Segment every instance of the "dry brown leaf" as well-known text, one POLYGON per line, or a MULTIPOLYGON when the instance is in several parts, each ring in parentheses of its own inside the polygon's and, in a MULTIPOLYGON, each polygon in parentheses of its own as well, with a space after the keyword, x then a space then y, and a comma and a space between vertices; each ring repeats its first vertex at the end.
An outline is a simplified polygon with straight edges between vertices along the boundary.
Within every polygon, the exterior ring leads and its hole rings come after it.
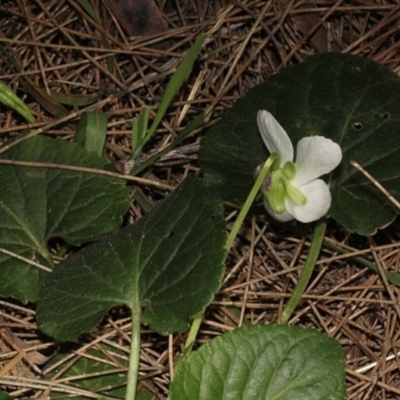
MULTIPOLYGON (((340 51, 340 48, 337 43, 333 41, 330 33, 324 24, 317 28, 315 32, 311 34, 308 42, 314 47, 317 53, 323 53, 329 51, 340 51)), ((320 22, 321 13, 308 13, 301 13, 290 17, 295 33, 303 37, 310 34, 320 22)), ((304 7, 307 6, 311 9, 317 9, 315 2, 305 3, 304 7)), ((287 7, 289 3, 289 0, 281 0, 281 6, 287 7)))
POLYGON ((164 32, 168 30, 167 25, 159 9, 153 0, 107 0, 108 5, 125 31, 130 36, 142 36, 151 35, 164 32))

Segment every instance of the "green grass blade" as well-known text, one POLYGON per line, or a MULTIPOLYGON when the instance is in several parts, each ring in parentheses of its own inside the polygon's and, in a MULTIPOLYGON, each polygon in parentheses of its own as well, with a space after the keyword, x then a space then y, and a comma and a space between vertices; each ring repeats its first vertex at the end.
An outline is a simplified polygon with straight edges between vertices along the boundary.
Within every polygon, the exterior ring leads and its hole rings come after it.
POLYGON ((184 82, 186 80, 201 49, 207 36, 206 34, 203 34, 198 37, 193 45, 180 63, 168 84, 154 120, 147 134, 145 141, 146 143, 148 141, 157 128, 172 101, 172 100, 184 82))
POLYGON ((102 155, 106 138, 107 132, 107 125, 108 119, 107 115, 102 113, 89 112, 83 114, 78 124, 74 139, 75 143, 81 144, 83 146, 88 150, 94 152, 99 155, 102 155))
POLYGON ((34 123, 35 119, 32 113, 29 108, 13 91, 9 86, 4 83, 0 81, 0 102, 13 109, 26 119, 30 123, 34 123))

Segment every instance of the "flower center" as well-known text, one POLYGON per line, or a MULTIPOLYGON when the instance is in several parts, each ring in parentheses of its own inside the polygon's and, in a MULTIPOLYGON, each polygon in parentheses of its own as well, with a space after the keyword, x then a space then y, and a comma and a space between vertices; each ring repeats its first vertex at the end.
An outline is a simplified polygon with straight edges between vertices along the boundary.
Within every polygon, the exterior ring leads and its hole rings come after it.
POLYGON ((260 189, 267 199, 269 204, 274 212, 279 214, 285 212, 285 203, 287 199, 298 206, 302 206, 306 204, 307 198, 300 189, 293 185, 292 181, 296 174, 296 168, 293 162, 289 161, 282 167, 280 167, 280 157, 277 158, 271 168, 271 172, 267 175, 267 179, 264 181, 269 183, 260 189))

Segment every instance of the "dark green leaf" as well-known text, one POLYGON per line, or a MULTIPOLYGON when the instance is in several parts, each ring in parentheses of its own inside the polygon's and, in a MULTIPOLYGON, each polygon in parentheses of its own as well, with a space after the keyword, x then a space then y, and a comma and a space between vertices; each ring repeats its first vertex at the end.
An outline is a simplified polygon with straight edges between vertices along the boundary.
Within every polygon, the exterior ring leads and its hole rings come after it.
MULTIPOLYGON (((51 268, 52 262, 47 246, 48 239, 60 237, 70 244, 76 245, 97 239, 118 229, 129 204, 129 195, 124 180, 92 174, 65 170, 12 165, 0 165, 0 187, 4 189, 0 193, 0 247, 51 268)), ((109 163, 92 152, 88 152, 80 146, 72 143, 37 136, 21 143, 3 154, 3 159, 62 164, 95 168, 103 170, 112 168, 109 163)), ((44 271, 4 254, 0 254, 0 290, 2 296, 13 296, 24 302, 37 300, 39 286, 44 279, 44 271)))
POLYGON ((125 228, 116 234, 93 244, 57 266, 41 289, 37 312, 39 325, 43 331, 61 341, 74 340, 80 334, 94 328, 108 310, 116 305, 127 304, 132 310, 143 307, 142 321, 161 333, 186 329, 192 316, 202 313, 219 288, 224 270, 225 249, 223 250, 226 241, 225 224, 221 202, 210 194, 201 181, 190 175, 173 193, 151 212, 147 214, 135 224, 125 228))
POLYGON ((343 153, 343 162, 329 177, 332 190, 332 205, 328 214, 349 230, 365 235, 373 234, 377 229, 395 218, 397 211, 391 203, 365 178, 349 162, 354 160, 364 167, 396 197, 400 198, 400 180, 398 172, 400 152, 400 78, 386 67, 358 56, 330 53, 308 57, 304 62, 290 67, 254 88, 236 103, 208 133, 203 141, 199 158, 208 183, 227 200, 244 201, 253 183, 252 174, 256 167, 268 157, 268 152, 261 139, 256 122, 256 114, 261 108, 270 111, 281 124, 296 144, 303 136, 320 135, 330 138, 341 146, 343 153))
POLYGON ((325 335, 313 330, 296 327, 270 325, 241 328, 212 340, 193 353, 179 365, 170 388, 170 400, 213 400, 232 399, 255 400, 311 400, 345 400, 345 361, 343 351, 337 342, 325 335))

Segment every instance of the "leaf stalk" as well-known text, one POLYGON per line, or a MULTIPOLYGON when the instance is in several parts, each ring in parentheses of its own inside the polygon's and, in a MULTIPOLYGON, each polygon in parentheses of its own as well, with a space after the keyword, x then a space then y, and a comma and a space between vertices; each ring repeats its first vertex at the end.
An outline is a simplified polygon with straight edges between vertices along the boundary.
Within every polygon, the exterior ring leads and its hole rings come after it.
POLYGON ((135 400, 136 396, 138 376, 139 369, 140 353, 140 334, 141 312, 140 301, 135 301, 135 305, 131 307, 132 321, 130 353, 128 373, 127 380, 127 387, 126 391, 125 400, 135 400))

